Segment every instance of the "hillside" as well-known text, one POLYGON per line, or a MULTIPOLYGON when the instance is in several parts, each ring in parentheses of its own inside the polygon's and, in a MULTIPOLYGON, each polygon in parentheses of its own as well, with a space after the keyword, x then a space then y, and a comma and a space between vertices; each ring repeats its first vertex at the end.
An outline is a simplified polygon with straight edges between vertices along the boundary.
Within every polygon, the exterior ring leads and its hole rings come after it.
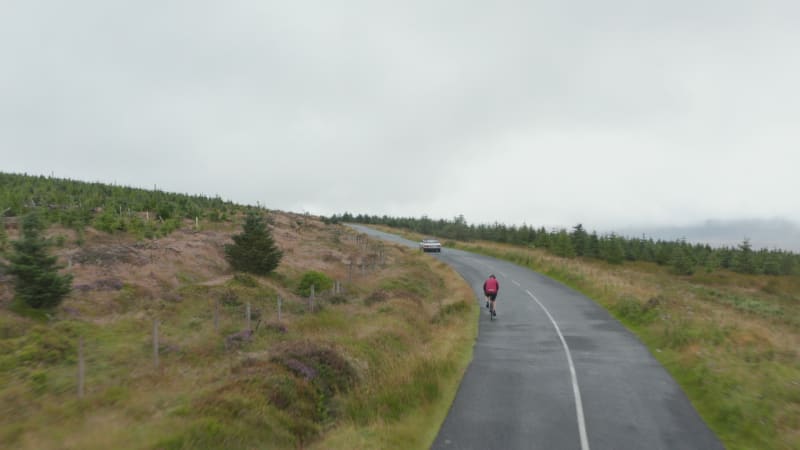
MULTIPOLYGON (((132 231, 105 232, 88 225, 78 230, 55 223, 47 230, 64 271, 74 275, 73 292, 48 318, 27 318, 11 311, 12 291, 9 277, 2 278, 0 304, 0 442, 15 449, 200 448, 427 448, 445 415, 469 356, 476 331, 472 293, 449 268, 412 250, 372 242, 339 225, 327 225, 311 216, 264 210, 276 242, 285 254, 278 269, 266 278, 233 273, 224 258, 223 245, 241 230, 241 213, 231 208, 229 220, 183 219, 172 233, 152 239, 143 238, 132 231), (330 289, 316 291, 313 300, 299 293, 300 279, 309 271, 319 272, 334 282, 330 289), (83 394, 78 373, 83 366, 83 394), (250 309, 251 329, 245 318, 250 309)), ((7 231, 9 240, 18 239, 19 231, 11 225, 7 231)))

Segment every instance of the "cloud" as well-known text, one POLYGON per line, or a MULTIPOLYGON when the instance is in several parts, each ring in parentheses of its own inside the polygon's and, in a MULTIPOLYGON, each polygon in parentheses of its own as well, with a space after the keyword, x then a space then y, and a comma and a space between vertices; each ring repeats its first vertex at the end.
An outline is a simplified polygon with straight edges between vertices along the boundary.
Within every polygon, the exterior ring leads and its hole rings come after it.
POLYGON ((600 226, 639 224, 684 224, 715 218, 781 217, 800 222, 792 196, 800 187, 792 168, 798 166, 796 124, 800 118, 798 34, 795 27, 800 7, 789 1, 615 2, 405 2, 399 5, 370 2, 98 2, 11 2, 0 19, 0 53, 7 59, 0 77, 0 148, 3 170, 55 175, 223 196, 244 203, 259 202, 275 208, 330 214, 344 211, 448 218, 463 213, 469 221, 600 226))

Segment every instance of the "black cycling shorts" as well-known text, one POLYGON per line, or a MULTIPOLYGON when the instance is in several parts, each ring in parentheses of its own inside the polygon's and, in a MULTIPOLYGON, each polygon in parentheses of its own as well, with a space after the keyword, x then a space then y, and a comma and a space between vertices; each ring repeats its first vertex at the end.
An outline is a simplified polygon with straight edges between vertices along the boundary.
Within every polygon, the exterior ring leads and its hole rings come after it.
POLYGON ((497 293, 491 293, 485 292, 485 296, 494 301, 495 299, 496 301, 497 293))

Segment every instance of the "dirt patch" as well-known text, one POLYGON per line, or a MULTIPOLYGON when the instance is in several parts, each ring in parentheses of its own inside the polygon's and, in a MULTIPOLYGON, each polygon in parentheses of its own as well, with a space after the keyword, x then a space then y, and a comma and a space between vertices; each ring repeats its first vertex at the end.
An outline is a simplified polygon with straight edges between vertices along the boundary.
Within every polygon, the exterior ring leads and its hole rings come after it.
POLYGON ((105 266, 123 263, 137 265, 143 265, 149 262, 149 259, 133 245, 115 244, 111 245, 99 245, 80 250, 71 256, 72 263, 76 263, 101 266, 105 266))

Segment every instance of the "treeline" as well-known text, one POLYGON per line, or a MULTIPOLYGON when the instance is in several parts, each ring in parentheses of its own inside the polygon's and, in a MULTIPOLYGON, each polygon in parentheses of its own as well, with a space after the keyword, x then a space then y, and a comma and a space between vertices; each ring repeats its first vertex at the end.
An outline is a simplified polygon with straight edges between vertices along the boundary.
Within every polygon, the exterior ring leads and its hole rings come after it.
POLYGON ((626 261, 647 261, 670 267, 675 274, 690 275, 699 270, 710 272, 721 268, 749 274, 790 275, 800 273, 800 255, 782 250, 754 250, 747 238, 736 247, 713 248, 706 244, 691 244, 683 240, 672 241, 660 240, 645 237, 637 238, 623 237, 613 233, 600 235, 594 231, 588 232, 580 223, 571 229, 546 229, 542 227, 504 225, 499 223, 474 225, 467 223, 462 215, 451 220, 443 219, 434 220, 426 217, 416 218, 397 218, 386 216, 355 215, 345 213, 325 219, 330 223, 351 222, 370 224, 380 224, 444 238, 465 241, 483 240, 545 249, 555 255, 567 258, 581 257, 603 260, 613 264, 620 264, 626 261))
POLYGON ((0 172, 0 218, 23 217, 35 211, 46 225, 57 224, 80 230, 89 225, 106 232, 131 231, 149 238, 167 234, 180 226, 182 219, 205 219, 213 221, 225 221, 235 211, 243 207, 217 197, 212 197, 164 192, 156 189, 151 190, 106 184, 97 182, 92 183, 51 177, 4 173, 0 172))

